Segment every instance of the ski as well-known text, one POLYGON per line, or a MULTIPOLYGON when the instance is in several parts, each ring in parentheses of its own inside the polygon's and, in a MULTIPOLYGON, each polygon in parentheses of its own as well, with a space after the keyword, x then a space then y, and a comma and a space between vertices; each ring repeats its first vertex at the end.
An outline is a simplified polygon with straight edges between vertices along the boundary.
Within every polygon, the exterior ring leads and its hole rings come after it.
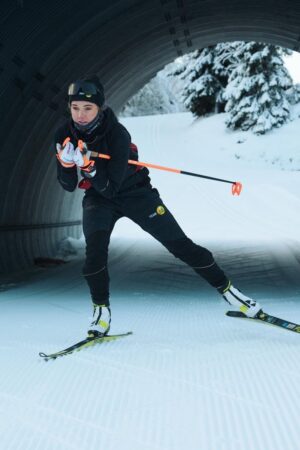
POLYGON ((247 319, 258 322, 263 322, 272 325, 277 326, 284 329, 298 333, 300 333, 300 324, 298 324, 279 318, 266 313, 262 311, 258 312, 257 316, 253 318, 248 317, 243 313, 239 311, 227 311, 226 314, 227 316, 231 317, 247 319))
POLYGON ((48 359, 53 359, 73 353, 75 351, 79 351, 85 348, 90 347, 96 344, 105 342, 109 342, 114 341, 120 338, 128 336, 132 334, 132 332, 127 332, 127 333, 112 335, 107 335, 100 337, 89 337, 67 348, 57 352, 50 354, 46 354, 42 352, 39 353, 40 358, 41 356, 46 361, 50 360, 48 359))

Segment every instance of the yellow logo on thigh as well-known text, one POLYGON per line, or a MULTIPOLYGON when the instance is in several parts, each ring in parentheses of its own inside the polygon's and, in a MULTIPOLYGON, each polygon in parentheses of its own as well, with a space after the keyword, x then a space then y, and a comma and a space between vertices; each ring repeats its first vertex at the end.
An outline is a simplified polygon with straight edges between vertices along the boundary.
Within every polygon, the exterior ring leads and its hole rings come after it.
POLYGON ((164 207, 160 205, 160 207, 159 205, 156 209, 156 211, 158 215, 162 215, 165 214, 165 209, 164 207))

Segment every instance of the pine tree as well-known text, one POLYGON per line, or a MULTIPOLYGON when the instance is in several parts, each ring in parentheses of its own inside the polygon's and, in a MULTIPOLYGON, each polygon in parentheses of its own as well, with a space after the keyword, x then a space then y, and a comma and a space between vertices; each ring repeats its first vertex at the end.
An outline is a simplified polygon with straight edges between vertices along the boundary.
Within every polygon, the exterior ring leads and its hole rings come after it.
POLYGON ((234 57, 241 62, 235 67, 230 75, 228 84, 225 93, 225 98, 228 99, 225 110, 230 113, 227 122, 228 128, 246 130, 252 129, 255 134, 263 134, 267 131, 280 126, 288 120, 290 107, 286 93, 287 89, 292 86, 292 81, 288 72, 283 63, 281 48, 273 45, 268 45, 261 43, 249 42, 237 48, 234 57))
POLYGON ((241 44, 241 42, 234 42, 219 44, 215 46, 210 46, 194 52, 185 56, 182 60, 181 65, 174 71, 169 74, 172 76, 179 76, 184 82, 182 96, 186 108, 198 116, 213 112, 223 112, 225 107, 226 101, 224 97, 224 91, 228 82, 229 75, 237 63, 234 57, 235 51, 241 44))
POLYGON ((287 89, 286 93, 287 97, 288 100, 291 105, 294 105, 300 102, 300 85, 299 83, 295 83, 297 84, 293 85, 287 89))
POLYGON ((214 46, 210 46, 201 50, 197 50, 189 55, 185 62, 185 66, 176 71, 173 75, 178 75, 184 82, 182 97, 185 107, 195 115, 200 116, 215 111, 219 93, 222 87, 217 77, 215 76, 213 68, 214 64, 214 46))
POLYGON ((164 70, 162 70, 136 93, 134 96, 129 99, 120 112, 120 116, 126 117, 127 116, 136 116, 158 114, 163 114, 183 111, 185 110, 183 106, 178 100, 168 78, 164 70))
POLYGON ((164 92, 157 89, 157 78, 153 78, 145 85, 133 96, 129 99, 120 112, 120 116, 126 117, 127 116, 145 116, 150 115, 155 113, 157 114, 165 112, 164 108, 165 104, 164 92))
POLYGON ((236 51, 243 45, 243 41, 236 41, 232 42, 229 42, 217 44, 214 51, 214 59, 213 70, 214 74, 218 79, 220 83, 221 88, 218 93, 217 99, 218 108, 218 112, 224 112, 226 103, 226 99, 224 95, 228 82, 230 76, 232 72, 239 62, 236 56, 236 51))

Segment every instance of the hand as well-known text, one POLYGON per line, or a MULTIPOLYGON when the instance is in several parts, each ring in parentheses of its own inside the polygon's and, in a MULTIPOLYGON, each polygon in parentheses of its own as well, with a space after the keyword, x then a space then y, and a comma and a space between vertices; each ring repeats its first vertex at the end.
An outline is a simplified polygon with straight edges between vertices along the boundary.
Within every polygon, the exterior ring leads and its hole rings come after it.
POLYGON ((84 173, 88 178, 94 177, 96 173, 95 162, 94 160, 90 160, 91 151, 88 150, 86 144, 79 140, 78 145, 78 146, 75 150, 73 159, 75 163, 84 173))
POLYGON ((62 166, 68 168, 73 167, 75 166, 74 157, 75 152, 74 147, 74 145, 70 142, 70 138, 66 138, 62 145, 61 146, 58 142, 56 145, 57 155, 57 157, 62 166))

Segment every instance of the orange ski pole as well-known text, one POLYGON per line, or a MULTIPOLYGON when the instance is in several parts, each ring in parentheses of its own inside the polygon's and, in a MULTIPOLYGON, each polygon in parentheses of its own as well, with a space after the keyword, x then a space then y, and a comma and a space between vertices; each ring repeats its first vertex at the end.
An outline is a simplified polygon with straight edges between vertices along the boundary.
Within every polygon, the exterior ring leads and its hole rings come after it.
MULTIPOLYGON (((173 168, 168 167, 150 163, 143 162, 132 160, 128 160, 128 164, 144 167, 156 169, 185 175, 197 177, 232 184, 232 195, 240 195, 242 188, 242 182, 233 181, 204 175, 173 168)), ((91 151, 90 156, 95 158, 96 157, 108 160, 112 158, 109 155, 91 151)), ((81 146, 81 143, 78 143, 79 147, 81 146)))

